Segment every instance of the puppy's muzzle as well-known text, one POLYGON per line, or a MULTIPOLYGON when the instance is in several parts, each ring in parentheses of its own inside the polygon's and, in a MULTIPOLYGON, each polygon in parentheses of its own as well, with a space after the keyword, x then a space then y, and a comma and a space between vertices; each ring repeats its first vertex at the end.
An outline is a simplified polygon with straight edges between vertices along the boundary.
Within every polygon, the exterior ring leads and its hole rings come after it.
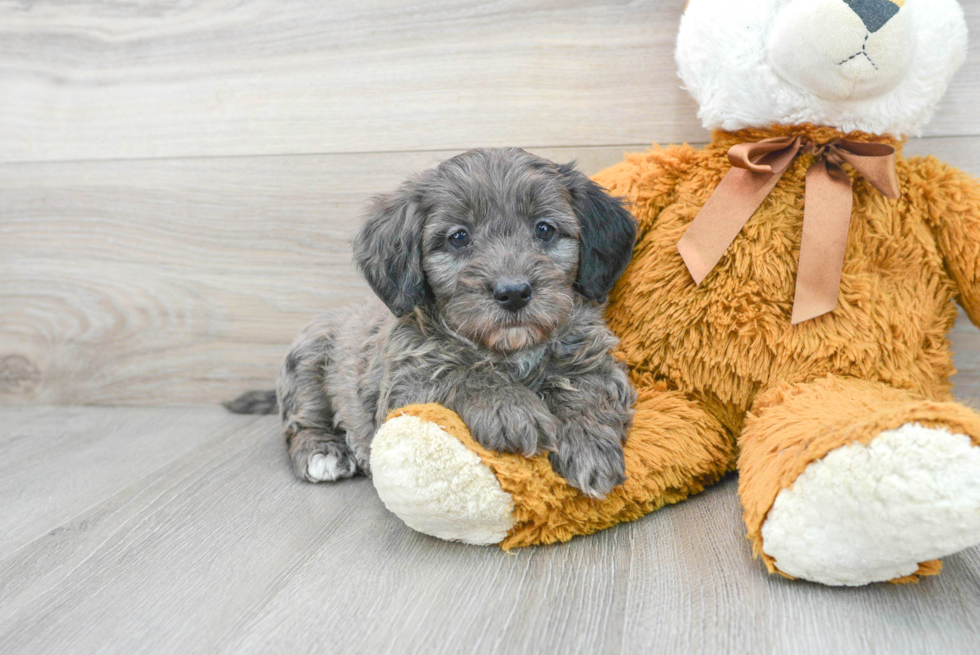
POLYGON ((526 306, 530 300, 532 295, 532 288, 528 280, 524 279, 510 278, 501 278, 495 284, 493 290, 493 296, 496 302, 503 308, 512 312, 516 312, 526 306))

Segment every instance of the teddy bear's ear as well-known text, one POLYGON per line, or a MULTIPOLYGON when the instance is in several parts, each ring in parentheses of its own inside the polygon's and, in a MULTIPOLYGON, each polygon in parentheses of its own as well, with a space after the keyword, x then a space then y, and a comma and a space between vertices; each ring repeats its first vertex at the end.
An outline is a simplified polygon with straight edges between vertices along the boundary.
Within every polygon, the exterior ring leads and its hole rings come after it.
POLYGON ((559 172, 569 194, 573 210, 579 223, 579 262, 576 287, 580 294, 595 301, 604 302, 615 283, 630 262, 636 237, 636 221, 620 199, 612 197, 600 186, 575 169, 574 162, 559 166, 559 172))

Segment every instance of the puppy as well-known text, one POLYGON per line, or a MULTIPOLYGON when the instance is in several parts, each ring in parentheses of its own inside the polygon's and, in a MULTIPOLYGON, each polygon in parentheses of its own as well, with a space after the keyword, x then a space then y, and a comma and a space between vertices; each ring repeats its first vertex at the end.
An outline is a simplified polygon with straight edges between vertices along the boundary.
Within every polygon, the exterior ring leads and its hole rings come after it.
POLYGON ((380 300, 319 316, 301 333, 282 365, 277 392, 283 431, 297 476, 315 483, 369 473, 370 439, 391 409, 415 403, 440 403, 460 414, 477 441, 489 449, 533 455, 547 450, 553 470, 584 493, 601 498, 625 479, 623 444, 631 423, 635 394, 620 363, 611 354, 618 342, 603 321, 603 302, 630 260, 636 232, 635 220, 621 203, 568 164, 560 166, 519 149, 471 149, 409 180, 392 193, 375 198, 353 244, 354 262, 380 300))

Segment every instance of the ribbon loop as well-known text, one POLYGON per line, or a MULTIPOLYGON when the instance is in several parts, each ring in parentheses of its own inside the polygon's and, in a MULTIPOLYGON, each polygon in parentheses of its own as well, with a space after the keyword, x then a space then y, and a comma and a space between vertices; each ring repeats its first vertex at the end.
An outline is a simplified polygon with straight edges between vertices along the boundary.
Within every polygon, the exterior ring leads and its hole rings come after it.
POLYGON ((728 152, 728 159, 733 166, 754 172, 781 175, 789 166, 798 153, 803 141, 800 137, 777 137, 753 143, 741 143, 731 147, 728 152))
POLYGON ((676 246, 696 284, 700 284, 717 264, 741 230, 772 190, 800 152, 811 154, 814 160, 807 172, 803 228, 792 320, 793 325, 832 311, 837 304, 853 202, 851 179, 842 167, 846 162, 883 195, 893 199, 900 197, 900 185, 897 177, 895 149, 888 145, 839 139, 820 145, 804 136, 772 138, 753 143, 738 143, 729 149, 728 157, 732 167, 701 209, 676 246))
POLYGON ((866 143, 844 140, 838 140, 830 144, 835 154, 845 162, 849 164, 878 191, 885 196, 894 200, 900 197, 900 186, 897 175, 896 160, 896 152, 894 148, 886 144, 866 143))

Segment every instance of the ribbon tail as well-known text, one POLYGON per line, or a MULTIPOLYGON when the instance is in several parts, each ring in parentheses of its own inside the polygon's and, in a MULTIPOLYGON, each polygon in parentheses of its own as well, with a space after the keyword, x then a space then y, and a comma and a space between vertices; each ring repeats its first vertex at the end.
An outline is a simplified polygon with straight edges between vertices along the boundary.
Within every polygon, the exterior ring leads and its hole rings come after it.
POLYGON ((792 318, 792 324, 798 324, 832 311, 837 305, 853 202, 850 178, 840 167, 819 157, 812 165, 806 175, 805 208, 798 270, 792 318))
POLYGON ((775 173, 756 172, 733 167, 725 176, 696 216, 678 243, 677 248, 695 283, 699 285, 717 264, 745 224, 779 181, 782 171, 775 173))

